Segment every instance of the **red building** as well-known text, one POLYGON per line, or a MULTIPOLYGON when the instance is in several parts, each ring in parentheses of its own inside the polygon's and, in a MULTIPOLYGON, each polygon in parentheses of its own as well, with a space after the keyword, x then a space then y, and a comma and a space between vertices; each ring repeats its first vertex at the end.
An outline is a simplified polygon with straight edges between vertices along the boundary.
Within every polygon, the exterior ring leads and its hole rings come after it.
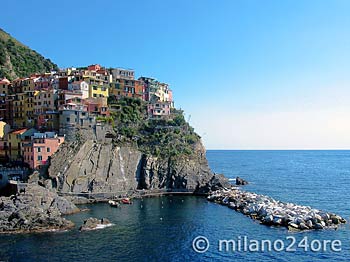
POLYGON ((90 65, 88 66, 88 70, 93 71, 97 71, 101 69, 101 66, 98 64, 93 64, 95 65, 90 65))

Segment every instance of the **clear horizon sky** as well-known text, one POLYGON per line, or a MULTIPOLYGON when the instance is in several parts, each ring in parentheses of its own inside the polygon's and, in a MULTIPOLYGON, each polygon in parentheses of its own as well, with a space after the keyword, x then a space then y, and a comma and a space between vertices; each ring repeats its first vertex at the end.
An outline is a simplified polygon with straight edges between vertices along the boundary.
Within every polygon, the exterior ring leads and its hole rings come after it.
POLYGON ((191 115, 190 122, 202 137, 207 149, 350 149, 350 1, 344 0, 247 0, 191 0, 183 0, 73 1, 33 1, 3 0, 1 6, 0 27, 25 44, 50 59, 61 67, 82 66, 96 63, 109 67, 134 68, 137 76, 149 76, 170 84, 174 93, 175 105, 185 110, 186 120, 191 115))

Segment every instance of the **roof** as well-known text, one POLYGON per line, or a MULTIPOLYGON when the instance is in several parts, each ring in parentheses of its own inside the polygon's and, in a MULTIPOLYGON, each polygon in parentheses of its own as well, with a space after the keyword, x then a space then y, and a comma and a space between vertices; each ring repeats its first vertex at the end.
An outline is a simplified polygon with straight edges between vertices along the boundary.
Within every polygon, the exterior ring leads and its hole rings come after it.
POLYGON ((28 128, 23 128, 25 129, 21 129, 10 132, 12 134, 22 134, 28 130, 28 128))
POLYGON ((10 81, 8 79, 4 78, 1 80, 0 79, 0 84, 10 84, 10 81))

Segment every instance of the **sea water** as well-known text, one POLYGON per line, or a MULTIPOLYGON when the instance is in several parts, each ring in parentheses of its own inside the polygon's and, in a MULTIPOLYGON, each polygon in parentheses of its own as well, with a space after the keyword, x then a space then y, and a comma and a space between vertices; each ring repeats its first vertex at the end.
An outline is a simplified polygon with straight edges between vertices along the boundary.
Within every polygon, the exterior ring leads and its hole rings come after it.
MULTIPOLYGON (((347 224, 337 230, 312 231, 299 233, 288 232, 285 228, 263 226, 253 220, 224 206, 209 202, 201 197, 168 196, 140 199, 134 201, 133 205, 124 205, 119 208, 113 208, 106 204, 84 205, 89 211, 66 217, 78 225, 73 231, 18 235, 0 235, 0 261, 212 261, 350 261, 350 230, 347 224), (78 228, 87 217, 108 218, 114 226, 87 232, 79 232, 78 228), (250 243, 263 243, 271 242, 272 248, 251 249, 250 243), (331 241, 337 241, 342 244, 333 251, 330 246, 331 241), (196 244, 194 240, 199 238, 203 241, 196 244)), ((214 172, 224 174, 233 180, 238 175, 251 183, 242 189, 271 196, 278 200, 295 203, 337 213, 348 219, 350 215, 350 151, 208 151, 207 155, 210 165, 214 172)))

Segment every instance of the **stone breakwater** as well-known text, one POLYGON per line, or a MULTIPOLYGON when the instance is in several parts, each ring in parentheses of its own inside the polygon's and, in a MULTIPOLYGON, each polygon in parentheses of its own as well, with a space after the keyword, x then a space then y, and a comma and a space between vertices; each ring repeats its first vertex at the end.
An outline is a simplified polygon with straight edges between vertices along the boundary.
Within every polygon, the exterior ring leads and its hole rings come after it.
POLYGON ((273 226, 281 226, 286 227, 290 230, 305 230, 324 229, 331 228, 335 229, 340 225, 346 223, 345 219, 335 214, 322 211, 306 206, 297 205, 292 203, 286 203, 278 201, 270 197, 249 192, 242 191, 238 189, 231 189, 229 190, 218 190, 211 193, 207 198, 209 200, 226 206, 254 219, 259 221, 263 224, 273 226))

